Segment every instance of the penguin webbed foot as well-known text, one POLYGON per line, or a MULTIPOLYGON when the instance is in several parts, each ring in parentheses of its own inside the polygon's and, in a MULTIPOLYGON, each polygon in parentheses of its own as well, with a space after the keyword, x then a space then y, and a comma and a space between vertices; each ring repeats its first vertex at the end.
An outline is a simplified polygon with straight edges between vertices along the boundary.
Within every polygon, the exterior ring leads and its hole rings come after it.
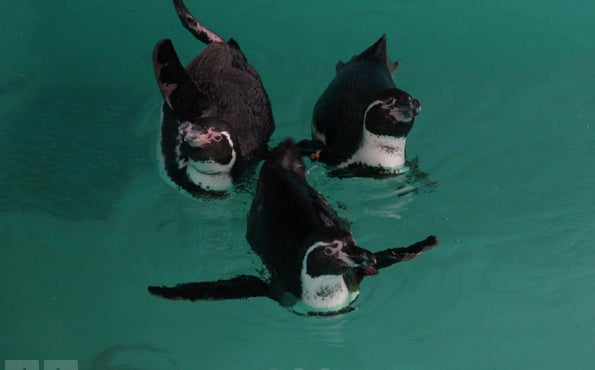
POLYGON ((320 159, 320 156, 323 151, 323 148, 319 142, 314 140, 309 140, 305 139, 297 143, 298 148, 299 147, 301 156, 308 156, 311 160, 316 161, 320 159))
POLYGON ((425 239, 417 242, 407 247, 397 248, 393 248, 378 252, 374 254, 377 261, 375 268, 378 269, 384 268, 399 262, 403 262, 408 261, 416 257, 422 253, 436 246, 439 242, 437 236, 430 236, 425 239))
POLYGON ((149 286, 148 291, 153 295, 172 300, 180 300, 180 299, 193 301, 200 300, 207 300, 211 301, 216 300, 239 299, 254 297, 271 297, 269 285, 257 276, 242 275, 231 279, 208 282, 196 282, 179 284, 173 287, 157 286, 149 286))

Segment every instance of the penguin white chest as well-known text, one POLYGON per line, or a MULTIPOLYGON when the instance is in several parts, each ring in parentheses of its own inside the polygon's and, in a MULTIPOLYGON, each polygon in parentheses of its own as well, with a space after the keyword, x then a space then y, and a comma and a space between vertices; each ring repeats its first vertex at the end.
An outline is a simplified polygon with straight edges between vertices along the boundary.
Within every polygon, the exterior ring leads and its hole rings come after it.
POLYGON ((397 137, 377 135, 364 130, 362 141, 357 151, 348 159, 344 162, 338 165, 339 168, 343 168, 353 164, 360 164, 373 167, 381 167, 387 169, 397 169, 405 165, 405 151, 406 137, 397 137))
POLYGON ((351 303, 350 297, 350 293, 341 275, 325 275, 314 277, 305 274, 302 277, 302 302, 306 305, 316 309, 328 309, 347 306, 351 303))
POLYGON ((191 182, 200 187, 207 190, 222 191, 227 190, 232 187, 232 178, 230 174, 231 166, 227 166, 221 165, 212 161, 206 162, 190 162, 186 170, 187 176, 191 182))

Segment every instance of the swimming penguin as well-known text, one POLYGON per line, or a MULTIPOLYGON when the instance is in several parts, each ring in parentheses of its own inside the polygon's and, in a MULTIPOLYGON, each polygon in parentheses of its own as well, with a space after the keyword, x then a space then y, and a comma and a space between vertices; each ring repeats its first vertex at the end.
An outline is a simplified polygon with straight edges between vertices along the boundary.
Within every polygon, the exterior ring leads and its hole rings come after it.
POLYGON ((399 62, 391 62, 386 51, 386 36, 382 35, 379 40, 360 54, 354 57, 347 63, 339 62, 336 67, 336 76, 319 98, 314 108, 312 120, 312 141, 303 141, 299 144, 305 152, 316 159, 340 169, 349 167, 360 168, 373 167, 383 172, 400 173, 405 164, 405 145, 407 136, 413 125, 415 117, 421 110, 421 104, 406 92, 397 88, 391 74, 399 67, 399 62))
POLYGON ((269 274, 268 280, 256 276, 242 275, 228 280, 179 284, 173 287, 149 287, 149 293, 169 299, 204 300, 217 300, 256 297, 269 297, 298 314, 311 315, 331 315, 352 310, 350 305, 358 296, 362 279, 368 275, 374 275, 380 269, 402 261, 407 261, 438 244, 437 238, 432 236, 404 248, 394 248, 374 253, 358 246, 349 230, 349 223, 338 215, 322 195, 307 183, 304 166, 299 147, 288 139, 272 151, 261 169, 256 192, 248 214, 246 238, 255 253, 259 255, 269 274))
POLYGON ((197 39, 207 45, 184 69, 180 62, 171 41, 167 39, 159 41, 154 48, 153 57, 154 72, 164 100, 161 130, 161 153, 166 174, 175 185, 194 195, 222 195, 268 152, 267 143, 274 129, 274 123, 269 99, 257 72, 249 63, 237 43, 232 39, 227 42, 198 22, 189 12, 181 0, 174 0, 175 8, 182 23, 197 39))

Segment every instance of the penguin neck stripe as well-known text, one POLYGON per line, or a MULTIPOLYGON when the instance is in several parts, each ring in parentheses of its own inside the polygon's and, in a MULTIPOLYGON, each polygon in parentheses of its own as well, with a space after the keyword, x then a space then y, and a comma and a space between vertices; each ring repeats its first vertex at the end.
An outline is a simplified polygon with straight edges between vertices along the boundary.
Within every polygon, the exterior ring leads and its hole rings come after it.
POLYGON ((364 131, 365 129, 365 125, 367 118, 367 116, 369 112, 373 107, 384 104, 383 101, 377 100, 376 100, 369 104, 364 114, 363 120, 364 126, 364 131))
POLYGON ((229 189, 232 185, 232 179, 229 170, 226 170, 218 172, 202 172, 198 170, 191 165, 190 164, 187 168, 186 172, 191 182, 200 187, 206 190, 217 191, 223 191, 229 189))

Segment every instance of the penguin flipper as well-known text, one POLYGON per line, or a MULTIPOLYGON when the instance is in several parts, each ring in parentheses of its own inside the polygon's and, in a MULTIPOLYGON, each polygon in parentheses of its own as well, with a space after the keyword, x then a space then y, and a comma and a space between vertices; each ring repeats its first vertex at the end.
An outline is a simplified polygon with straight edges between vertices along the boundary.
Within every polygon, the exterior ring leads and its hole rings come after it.
POLYGON ((174 300, 180 300, 180 299, 193 301, 200 300, 206 300, 211 301, 216 300, 239 299, 253 297, 271 297, 270 289, 267 283, 261 279, 255 276, 242 275, 231 279, 208 282, 201 282, 185 283, 179 284, 174 287, 154 286, 149 286, 148 291, 152 294, 164 298, 174 300))
POLYGON ((384 268, 399 262, 409 261, 424 252, 436 246, 439 242, 436 236, 430 236, 425 239, 417 242, 407 247, 399 248, 393 248, 378 252, 373 255, 376 257, 377 262, 374 267, 377 269, 384 268))
POLYGON ((166 103, 180 122, 187 121, 193 121, 201 117, 212 116, 216 114, 216 108, 206 95, 200 92, 196 85, 181 63, 170 39, 162 39, 155 45, 153 53, 153 63, 155 76, 160 90, 166 103))
POLYGON ((174 0, 174 5, 179 18, 183 26, 187 29, 200 41, 206 44, 209 44, 213 42, 217 42, 226 43, 223 39, 215 33, 204 26, 189 12, 182 0, 174 0))

